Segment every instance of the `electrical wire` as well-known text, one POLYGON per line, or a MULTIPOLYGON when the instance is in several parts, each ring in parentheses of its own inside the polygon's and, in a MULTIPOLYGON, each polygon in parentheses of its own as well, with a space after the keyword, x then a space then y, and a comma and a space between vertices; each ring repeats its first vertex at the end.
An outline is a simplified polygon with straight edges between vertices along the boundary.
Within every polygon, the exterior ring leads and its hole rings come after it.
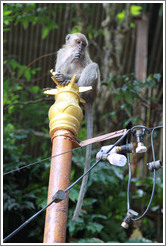
MULTIPOLYGON (((69 190, 78 182, 92 169, 102 160, 100 159, 94 163, 85 173, 76 180, 73 184, 68 187, 65 191, 66 192, 69 190)), ((118 140, 117 141, 114 145, 112 145, 108 151, 106 153, 110 152, 115 146, 125 138, 128 133, 129 133, 130 129, 128 130, 127 130, 125 134, 118 140)))
POLYGON ((90 171, 102 160, 99 160, 95 162, 85 173, 81 176, 72 184, 66 189, 65 188, 65 192, 69 191, 72 187, 80 181, 85 175, 89 173, 89 171, 90 171))
POLYGON ((54 203, 54 201, 53 199, 50 203, 36 213, 27 220, 15 230, 3 239, 3 243, 7 242, 10 238, 11 238, 22 229, 28 224, 41 213, 48 207, 53 203, 54 203))
MULTIPOLYGON (((130 218, 134 221, 137 221, 144 217, 147 213, 149 209, 153 199, 155 189, 156 179, 156 170, 154 167, 153 174, 153 186, 150 200, 146 209, 143 214, 139 217, 135 218, 130 218)), ((153 162, 155 162, 155 155, 154 148, 153 139, 153 135, 155 130, 164 127, 162 126, 156 126, 158 127, 154 127, 151 133, 151 146, 152 150, 153 162)))
POLYGON ((136 128, 142 128, 147 130, 148 132, 150 129, 154 129, 153 128, 149 128, 142 125, 135 125, 137 126, 133 126, 131 129, 131 131, 136 128))
MULTIPOLYGON (((22 229, 30 222, 35 218, 42 212, 47 208, 53 203, 55 202, 56 198, 54 199, 48 204, 43 208, 40 210, 27 220, 15 230, 6 237, 4 238, 3 242, 6 242, 7 241, 22 229)), ((98 160, 81 176, 72 184, 67 188, 66 188, 65 192, 69 191, 73 186, 77 183, 97 165, 101 160, 98 160)), ((112 146, 108 152, 112 150, 118 143, 124 139, 124 138, 128 133, 130 129, 118 140, 117 141, 113 146, 112 144, 112 146)))
MULTIPOLYGON (((155 189, 156 179, 156 171, 154 168, 153 173, 153 184, 151 196, 148 204, 146 209, 142 215, 138 217, 134 218, 130 218, 132 219, 130 220, 137 221, 143 218, 147 213, 149 209, 153 199, 155 189)), ((129 175, 127 191, 127 210, 130 209, 129 192, 131 180, 131 167, 129 164, 129 175)), ((155 156, 153 140, 153 134, 155 130, 164 127, 162 126, 158 126, 153 128, 152 127, 151 138, 151 145, 153 158, 153 162, 155 162, 155 156)), ((131 129, 131 130, 135 128, 141 127, 142 128, 148 129, 149 131, 149 128, 141 126, 136 126, 131 129)))
MULTIPOLYGON (((129 177, 128 178, 127 193, 127 212, 130 208, 130 199, 129 194, 131 179, 131 166, 130 162, 129 153, 127 153, 127 157, 128 167, 128 173, 129 177)), ((128 135, 126 139, 126 144, 128 144, 128 135)))
MULTIPOLYGON (((92 143, 90 143, 86 145, 82 147, 82 146, 77 147, 68 151, 60 153, 56 155, 49 157, 46 158, 39 161, 37 161, 33 163, 31 163, 27 165, 20 167, 4 173, 3 176, 13 173, 17 171, 19 171, 30 166, 32 166, 38 164, 47 160, 52 159, 58 156, 71 152, 74 150, 76 150, 84 147, 91 144, 92 143)), ((103 141, 105 139, 107 139, 107 136, 104 137, 100 140, 103 141)), ((98 140, 94 142, 94 143, 98 142, 98 140)), ((114 134, 116 134, 115 132, 114 134)))
POLYGON ((154 168, 153 175, 154 173, 153 180, 153 186, 151 195, 150 200, 146 209, 143 214, 139 217, 134 218, 130 218, 132 219, 130 220, 137 221, 143 218, 147 213, 149 209, 153 199, 155 189, 156 177, 156 171, 154 168))
MULTIPOLYGON (((11 238, 22 229, 30 222, 35 218, 47 208, 52 204, 55 202, 56 198, 54 199, 48 204, 43 208, 40 210, 27 220, 21 225, 11 233, 7 236, 4 238, 3 242, 5 242, 9 240, 11 238)), ((72 184, 66 189, 65 190, 64 192, 66 193, 68 191, 77 183, 92 169, 101 161, 99 160, 93 164, 87 171, 86 173, 85 173, 81 176, 72 184)))
POLYGON ((73 151, 74 150, 81 148, 82 147, 79 147, 72 149, 68 151, 60 153, 50 157, 48 157, 39 161, 33 162, 35 163, 31 163, 27 165, 21 167, 7 172, 2 175, 4 176, 8 174, 13 173, 17 171, 19 171, 30 166, 32 166, 38 164, 47 160, 52 159, 59 156, 73 151))
MULTIPOLYGON (((15 230, 7 236, 4 238, 3 242, 5 242, 7 241, 22 229, 30 222, 35 218, 47 208, 52 204, 55 202, 56 198, 55 198, 48 204, 43 208, 36 213, 27 220, 15 230)), ((77 183, 88 173, 101 161, 100 159, 94 163, 89 169, 72 184, 67 188, 66 187, 65 192, 69 191, 73 186, 77 183)), ((151 204, 153 197, 155 186, 155 168, 154 170, 154 177, 153 188, 151 198, 146 210, 145 211, 142 216, 141 216, 137 218, 132 218, 132 220, 138 220, 142 218, 147 212, 151 204)), ((117 140, 115 144, 111 146, 109 150, 106 152, 108 153, 118 144, 126 137, 131 130, 129 128, 124 135, 118 140, 117 140)), ((159 126, 154 128, 153 129, 151 135, 151 144, 152 148, 153 160, 155 163, 155 157, 153 141, 153 136, 154 130, 162 127, 163 126, 159 126)), ((128 196, 128 207, 129 205, 129 194, 128 196)), ((128 190, 129 192, 129 187, 130 181, 128 184, 128 190)), ((131 182, 131 175, 129 179, 131 182)), ((133 127, 132 129, 134 128, 136 128, 137 127, 133 127)), ((142 125, 141 127, 143 127, 142 125)))
POLYGON ((127 212, 130 208, 130 201, 129 192, 131 181, 131 165, 129 161, 128 162, 129 175, 128 180, 127 193, 127 212))
POLYGON ((110 149, 108 149, 107 153, 106 151, 107 155, 116 145, 117 147, 117 143, 118 145, 128 134, 131 130, 132 129, 128 129, 122 137, 118 140, 117 141, 115 144, 111 145, 110 149))

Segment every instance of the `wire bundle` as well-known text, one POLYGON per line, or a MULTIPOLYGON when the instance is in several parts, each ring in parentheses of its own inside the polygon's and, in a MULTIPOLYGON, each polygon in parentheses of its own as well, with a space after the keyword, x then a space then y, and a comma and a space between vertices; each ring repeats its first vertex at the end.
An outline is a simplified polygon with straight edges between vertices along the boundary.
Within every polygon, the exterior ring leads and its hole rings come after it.
MULTIPOLYGON (((151 143, 153 159, 153 162, 155 162, 155 155, 153 141, 153 135, 155 130, 163 127, 164 126, 159 126, 152 128, 146 128, 148 127, 137 125, 139 126, 135 126, 130 129, 127 130, 124 135, 117 140, 114 145, 113 144, 107 152, 108 153, 116 146, 127 136, 137 127, 144 128, 149 130, 152 129, 151 136, 151 143)), ((15 230, 7 236, 4 238, 3 242, 6 242, 17 233, 21 230, 34 219, 52 204, 56 201, 56 196, 52 201, 43 208, 40 210, 27 220, 15 230)), ((19 169, 12 170, 8 172, 4 173, 4 175, 6 175, 14 172, 19 171, 24 168, 26 168, 33 165, 38 164, 45 161, 67 153, 72 151, 74 150, 73 149, 66 152, 58 154, 54 156, 50 157, 44 159, 27 165, 19 168, 19 169)), ((154 168, 153 172, 154 172, 153 182, 153 186, 150 200, 148 205, 146 209, 143 214, 139 217, 135 218, 132 218, 132 220, 139 220, 143 217, 145 216, 149 209, 153 198, 155 187, 156 175, 156 171, 154 168)), ((65 193, 68 191, 76 184, 86 175, 102 160, 99 159, 82 175, 72 184, 64 191, 65 193)), ((129 192, 130 188, 131 178, 131 168, 130 164, 129 155, 127 155, 128 161, 129 175, 127 191, 127 210, 131 209, 130 208, 129 192)), ((78 147, 74 149, 78 149, 82 147, 78 147)), ((127 140, 125 141, 128 141, 128 137, 127 140)))

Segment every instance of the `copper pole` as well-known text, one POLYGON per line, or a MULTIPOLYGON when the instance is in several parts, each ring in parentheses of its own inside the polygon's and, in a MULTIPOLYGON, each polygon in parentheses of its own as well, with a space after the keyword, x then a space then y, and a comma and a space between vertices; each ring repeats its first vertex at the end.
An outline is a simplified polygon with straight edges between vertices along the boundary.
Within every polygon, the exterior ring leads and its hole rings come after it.
MULTIPOLYGON (((53 203, 51 206, 47 208, 46 215, 44 235, 44 243, 64 243, 66 236, 66 228, 68 208, 68 195, 64 200, 58 203, 53 203)), ((49 183, 48 196, 47 204, 52 201, 52 196, 59 190, 65 190, 69 185, 70 180, 71 164, 71 160, 72 156, 71 152, 70 152, 57 157, 51 159, 51 163, 49 183)), ((69 130, 58 130, 53 134, 52 147, 52 156, 65 152, 72 149, 72 143, 71 139, 73 135, 69 130)))
MULTIPOLYGON (((55 103, 50 107, 49 112, 49 118, 50 136, 52 140, 52 157, 58 154, 66 152, 70 150, 74 147, 75 143, 73 136, 78 136, 78 132, 80 127, 80 123, 83 117, 82 111, 79 105, 80 102, 85 103, 85 101, 79 97, 79 93, 92 89, 87 87, 85 88, 80 88, 74 83, 76 79, 76 75, 73 76, 69 84, 64 86, 58 84, 54 75, 53 71, 51 69, 52 77, 51 77, 58 87, 56 89, 46 90, 44 93, 48 95, 55 95, 55 103)), ((46 211, 45 227, 44 232, 44 243, 64 243, 66 236, 66 228, 68 208, 68 196, 63 200, 59 201, 59 203, 54 203, 49 206, 46 211)), ((51 163, 49 183, 47 204, 51 202, 53 197, 58 190, 65 190, 69 185, 70 180, 71 164, 72 153, 70 152, 65 154, 52 158, 51 163)))

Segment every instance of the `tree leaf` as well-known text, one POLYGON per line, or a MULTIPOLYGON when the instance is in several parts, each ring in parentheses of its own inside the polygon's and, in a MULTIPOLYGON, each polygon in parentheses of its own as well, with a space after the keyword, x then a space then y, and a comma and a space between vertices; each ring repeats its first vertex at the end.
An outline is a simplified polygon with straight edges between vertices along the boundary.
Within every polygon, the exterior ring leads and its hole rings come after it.
POLYGON ((46 37, 49 32, 49 27, 44 27, 42 33, 42 39, 46 38, 46 37))
POLYGON ((31 79, 31 72, 29 68, 25 71, 24 76, 27 80, 28 81, 32 80, 31 79))
POLYGON ((23 19, 22 23, 25 30, 28 28, 29 21, 27 20, 29 19, 23 19))
POLYGON ((11 59, 10 63, 13 69, 15 69, 19 67, 20 65, 16 60, 12 59, 11 59))
POLYGON ((87 229, 88 230, 92 232, 93 233, 99 232, 98 233, 102 230, 104 226, 98 223, 94 222, 90 222, 89 224, 88 222, 87 229))
POLYGON ((74 187, 70 190, 69 197, 73 202, 77 201, 79 192, 80 191, 76 190, 74 187))
POLYGON ((75 242, 79 243, 100 243, 100 244, 105 242, 103 241, 98 238, 85 238, 77 241, 75 242))
POLYGON ((12 12, 12 10, 5 10, 5 7, 3 11, 3 16, 7 16, 11 14, 12 12))
POLYGON ((135 5, 131 5, 130 11, 131 15, 132 15, 136 16, 141 14, 142 8, 142 6, 135 5))
POLYGON ((124 20, 126 12, 125 11, 124 9, 123 11, 117 14, 117 17, 119 21, 119 23, 122 23, 123 19, 124 20))

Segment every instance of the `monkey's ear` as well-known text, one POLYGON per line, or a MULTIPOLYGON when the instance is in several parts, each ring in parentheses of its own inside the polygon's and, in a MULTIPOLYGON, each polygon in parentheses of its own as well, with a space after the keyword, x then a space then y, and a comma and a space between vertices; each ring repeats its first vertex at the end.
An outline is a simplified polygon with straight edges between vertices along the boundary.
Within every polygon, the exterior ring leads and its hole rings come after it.
POLYGON ((87 38, 86 41, 86 46, 88 47, 89 44, 87 38))
POLYGON ((66 43, 68 42, 70 38, 70 34, 67 34, 66 39, 65 37, 66 43))

